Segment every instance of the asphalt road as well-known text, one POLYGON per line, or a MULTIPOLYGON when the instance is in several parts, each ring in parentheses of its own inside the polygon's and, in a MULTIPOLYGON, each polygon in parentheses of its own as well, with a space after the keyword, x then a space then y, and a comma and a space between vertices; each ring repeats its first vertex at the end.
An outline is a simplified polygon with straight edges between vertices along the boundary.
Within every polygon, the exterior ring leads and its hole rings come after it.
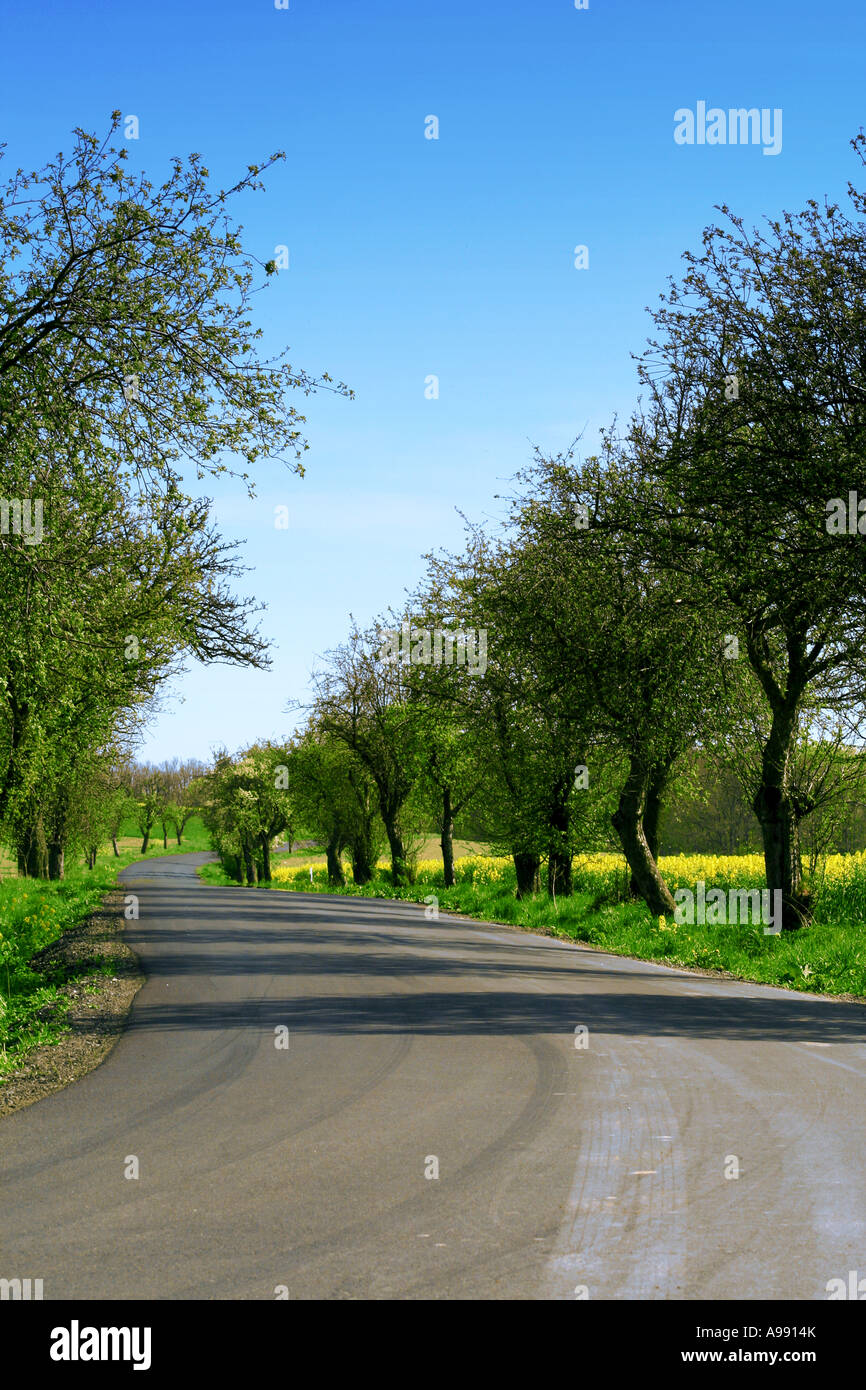
POLYGON ((193 870, 207 855, 150 860, 124 871, 126 890, 140 897, 140 917, 127 931, 148 975, 125 1034, 103 1065, 76 1085, 0 1122, 0 1277, 43 1278, 45 1298, 273 1299, 282 1287, 291 1299, 574 1299, 584 1288, 589 1299, 827 1299, 826 1282, 866 1269, 866 1010, 860 1006, 700 977, 455 918, 426 921, 420 906, 203 886, 193 870), (288 1048, 277 1048, 278 1029, 288 1029, 288 1048))

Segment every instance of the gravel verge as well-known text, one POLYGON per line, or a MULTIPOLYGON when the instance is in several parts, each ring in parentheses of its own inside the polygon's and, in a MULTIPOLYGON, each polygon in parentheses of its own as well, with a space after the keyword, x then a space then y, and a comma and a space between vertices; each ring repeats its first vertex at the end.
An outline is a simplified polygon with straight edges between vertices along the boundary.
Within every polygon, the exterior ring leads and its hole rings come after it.
MULTIPOLYGON (((61 1020, 66 1029, 53 1044, 38 1046, 24 1056, 18 1069, 0 1082, 0 1117, 20 1110, 82 1078, 104 1061, 122 1033, 133 999, 144 981, 137 958, 123 939, 124 899, 120 889, 107 894, 100 911, 44 948, 30 962, 32 969, 47 974, 61 966, 68 978, 59 992, 71 1005, 61 1020), (112 974, 103 974, 95 968, 100 961, 112 964, 112 974), (92 986, 99 992, 87 992, 92 986)), ((58 1011, 53 1007, 41 1016, 48 1021, 58 1011)))

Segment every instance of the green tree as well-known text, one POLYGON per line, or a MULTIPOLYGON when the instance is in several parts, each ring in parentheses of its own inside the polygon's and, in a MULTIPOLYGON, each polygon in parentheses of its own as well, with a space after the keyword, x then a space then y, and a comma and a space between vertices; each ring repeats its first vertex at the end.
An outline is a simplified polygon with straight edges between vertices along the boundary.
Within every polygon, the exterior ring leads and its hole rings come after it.
MULTIPOLYGON (((641 377, 650 401, 633 419, 627 442, 642 479, 622 535, 674 575, 688 575, 692 596, 705 613, 718 606, 734 612, 743 650, 763 693, 769 715, 753 807, 762 831, 767 887, 783 893, 783 929, 794 929, 810 917, 803 889, 798 825, 811 807, 794 785, 795 749, 804 701, 853 710, 863 707, 866 641, 866 555, 857 531, 839 530, 838 519, 862 482, 866 440, 866 250, 866 195, 849 184, 851 217, 837 203, 809 201, 804 211, 768 220, 764 229, 751 231, 726 206, 719 209, 726 223, 706 229, 701 255, 686 254, 687 270, 652 315, 658 332, 641 360, 641 377)), ((866 139, 862 134, 851 143, 863 162, 866 139)))
POLYGON ((537 455, 524 493, 515 499, 513 514, 519 560, 511 569, 519 581, 510 603, 509 630, 517 633, 532 656, 538 686, 573 723, 582 715, 581 737, 572 750, 591 749, 584 758, 589 780, 603 786, 617 765, 623 770, 612 821, 631 871, 633 891, 642 896, 654 914, 672 913, 675 905, 658 867, 659 820, 665 789, 678 759, 698 740, 704 727, 716 727, 725 710, 723 631, 686 601, 687 584, 621 544, 618 528, 620 511, 630 500, 630 477, 617 471, 616 460, 591 458, 578 465, 571 451, 550 459, 537 455))
POLYGON ((375 785, 365 767, 343 742, 325 735, 313 725, 292 741, 289 757, 290 785, 299 820, 306 828, 321 838, 325 845, 329 880, 332 884, 341 885, 346 881, 341 856, 347 846, 351 855, 354 883, 363 884, 372 879, 378 850, 378 837, 375 826, 377 805, 375 785))
POLYGON ((390 659, 381 626, 362 632, 355 624, 347 641, 328 654, 328 665, 314 673, 313 719, 324 734, 345 744, 362 764, 376 786, 379 810, 390 848, 392 881, 395 885, 408 883, 411 879, 401 815, 419 772, 419 732, 400 662, 390 659))
MULTIPOLYGON (((33 174, 15 173, 0 192, 0 480, 4 497, 39 514, 39 535, 21 526, 0 537, 0 616, 6 637, 0 656, 0 826, 20 846, 19 865, 39 874, 60 863, 75 781, 130 717, 147 705, 186 652, 202 660, 266 666, 266 647, 251 622, 255 606, 232 595, 232 580, 243 572, 210 523, 210 500, 184 494, 181 476, 233 473, 252 485, 250 468, 268 457, 302 473, 303 423, 289 396, 323 387, 350 395, 344 386, 291 369, 285 355, 263 360, 249 313, 257 289, 255 265, 226 213, 232 196, 261 186, 256 165, 231 190, 212 191, 200 156, 174 161, 168 178, 157 186, 126 168, 127 152, 108 143, 120 121, 116 112, 106 142, 76 130, 74 151, 33 174)), ((263 283, 274 268, 261 266, 263 283)))
POLYGON ((288 784, 288 749, 269 742, 261 742, 232 757, 225 751, 218 752, 212 769, 204 780, 207 787, 203 809, 205 823, 210 829, 215 846, 227 870, 251 886, 261 880, 271 881, 271 846, 276 836, 289 827, 294 811, 288 784))
MULTIPOLYGON (((264 187, 260 177, 282 154, 255 165, 229 189, 212 190, 201 155, 173 159, 169 175, 158 185, 130 167, 127 148, 110 145, 122 119, 115 111, 105 140, 76 128, 72 154, 60 154, 37 173, 14 172, 0 193, 0 426, 7 446, 28 418, 56 426, 74 416, 102 433, 105 476, 133 473, 146 482, 176 481, 179 460, 189 462, 200 477, 233 471, 226 456, 238 456, 248 468, 261 459, 281 458, 296 470, 307 445, 299 427, 304 423, 288 396, 323 388, 352 394, 324 372, 318 379, 291 367, 284 352, 274 359, 262 359, 255 345, 262 331, 253 327, 249 312, 257 289, 256 260, 243 247, 239 230, 226 215, 231 198, 264 187)), ((265 281, 276 267, 258 262, 265 281)))

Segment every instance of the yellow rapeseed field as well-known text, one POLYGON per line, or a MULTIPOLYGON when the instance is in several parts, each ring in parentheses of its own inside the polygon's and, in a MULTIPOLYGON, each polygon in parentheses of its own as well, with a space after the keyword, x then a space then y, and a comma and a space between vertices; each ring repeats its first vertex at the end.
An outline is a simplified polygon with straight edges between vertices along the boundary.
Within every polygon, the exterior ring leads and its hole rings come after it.
MULTIPOLYGON (((672 892, 681 887, 694 889, 699 881, 722 890, 762 888, 765 884, 763 855, 757 853, 742 855, 676 855, 659 857, 659 868, 672 892)), ((866 920, 866 851, 852 854, 828 856, 819 867, 814 883, 808 885, 819 898, 822 916, 851 921, 866 920)), ((576 855, 573 862, 574 890, 611 898, 623 895, 630 875, 623 855, 601 852, 576 855)), ((515 878, 512 858, 475 854, 458 858, 455 862, 456 884, 481 888, 492 887, 514 888, 515 878)), ((310 866, 313 870, 312 887, 327 887, 327 873, 324 858, 304 867, 278 865, 272 873, 276 884, 296 888, 311 887, 310 866)), ((415 885, 437 888, 443 887, 443 867, 440 859, 424 859, 416 865, 415 885)), ((386 874, 391 864, 383 858, 377 865, 377 873, 386 874)), ((345 864, 347 884, 352 883, 351 867, 345 864)))

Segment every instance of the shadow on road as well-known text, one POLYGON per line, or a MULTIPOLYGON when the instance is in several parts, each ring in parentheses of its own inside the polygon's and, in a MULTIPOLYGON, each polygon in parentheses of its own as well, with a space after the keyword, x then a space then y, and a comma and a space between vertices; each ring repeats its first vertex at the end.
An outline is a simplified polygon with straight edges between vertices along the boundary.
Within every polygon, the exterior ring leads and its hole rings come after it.
POLYGON ((204 887, 176 860, 159 861, 164 878, 148 880, 146 863, 124 873, 125 888, 146 887, 146 907, 139 922, 129 923, 129 943, 140 952, 148 978, 261 977, 306 980, 305 992, 287 996, 185 1003, 139 1001, 129 1030, 267 1030, 281 1024, 300 1032, 330 1034, 504 1035, 569 1033, 580 1023, 601 1034, 677 1039, 704 1038, 832 1043, 866 1043, 866 1010, 863 1005, 765 993, 757 986, 731 984, 671 969, 670 973, 570 945, 527 937, 489 941, 460 919, 426 922, 420 906, 372 899, 329 898, 324 895, 204 887), (341 980, 342 993, 328 992, 328 977, 341 980), (348 978, 357 983, 355 993, 344 992, 348 978), (319 977, 320 990, 309 992, 311 978, 319 977), (685 993, 683 983, 691 990, 710 989, 712 994, 685 993), (530 978, 542 989, 526 989, 522 982, 530 978), (424 988, 438 978, 445 988, 424 988))
MULTIPOLYGON (((572 1033, 576 1024, 585 1024, 591 1032, 664 1038, 724 1038, 729 1040, 866 1043, 866 1020, 861 1006, 797 999, 725 997, 721 999, 627 992, 530 993, 519 991, 445 991, 374 995, 287 997, 189 1004, 160 1003, 144 1006, 135 1013, 130 1030, 147 1029, 175 1030, 270 1029, 281 1024, 301 1032, 374 1034, 497 1035, 572 1033)), ((616 970, 604 974, 614 986, 616 970)))

